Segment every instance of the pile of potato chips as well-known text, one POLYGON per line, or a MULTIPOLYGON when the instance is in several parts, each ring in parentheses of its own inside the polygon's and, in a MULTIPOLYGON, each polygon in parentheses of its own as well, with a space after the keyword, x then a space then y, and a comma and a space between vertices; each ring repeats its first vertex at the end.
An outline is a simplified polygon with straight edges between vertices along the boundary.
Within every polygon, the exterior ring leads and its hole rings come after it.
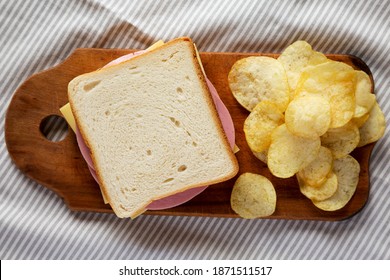
POLYGON ((356 70, 344 63, 331 60, 321 53, 314 51, 307 42, 297 41, 291 45, 276 59, 270 57, 258 56, 247 57, 236 62, 229 73, 228 79, 230 88, 237 101, 250 112, 244 124, 244 131, 248 145, 256 157, 265 162, 273 175, 280 178, 297 177, 301 192, 312 201, 314 205, 323 210, 334 211, 343 208, 354 194, 359 180, 360 165, 350 154, 355 148, 377 141, 385 132, 385 119, 372 91, 372 84, 370 78, 365 72, 356 70))

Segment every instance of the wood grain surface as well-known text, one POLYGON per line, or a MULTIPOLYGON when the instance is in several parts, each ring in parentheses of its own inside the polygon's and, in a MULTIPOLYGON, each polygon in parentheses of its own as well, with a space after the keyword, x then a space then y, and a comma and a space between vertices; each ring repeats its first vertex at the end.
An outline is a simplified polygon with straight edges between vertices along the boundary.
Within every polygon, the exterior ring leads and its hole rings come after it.
MULTIPOLYGON (((13 97, 8 109, 5 122, 5 134, 8 151, 16 166, 29 177, 58 194, 73 211, 85 211, 112 212, 110 206, 104 204, 97 184, 91 176, 78 148, 75 136, 71 128, 62 141, 54 142, 47 139, 40 130, 42 120, 51 115, 61 115, 58 109, 67 103, 67 86, 70 80, 83 73, 94 71, 116 58, 134 51, 135 50, 103 49, 76 49, 67 60, 52 69, 33 75, 18 88, 13 97)), ((243 122, 249 113, 236 102, 229 89, 227 79, 230 68, 238 59, 253 55, 263 55, 277 57, 277 54, 240 53, 200 53, 208 77, 215 87, 232 116, 236 131, 236 143, 240 150, 236 155, 238 159, 240 168, 238 175, 244 172, 254 172, 270 178, 276 188, 277 196, 277 205, 275 213, 268 218, 283 219, 340 220, 350 217, 358 212, 364 207, 369 195, 369 160, 374 143, 357 149, 351 154, 360 162, 361 172, 357 190, 350 202, 343 209, 333 212, 328 212, 317 209, 310 201, 300 193, 296 178, 280 179, 272 176, 265 164, 254 157, 247 146, 243 131, 243 122)), ((228 181, 211 186, 205 191, 190 201, 174 208, 156 211, 147 211, 146 214, 161 215, 203 216, 224 217, 238 217, 230 207, 230 196, 232 187, 237 177, 228 181)), ((345 62, 356 69, 360 69, 372 76, 366 64, 358 58, 350 55, 327 55, 332 59, 345 62)))

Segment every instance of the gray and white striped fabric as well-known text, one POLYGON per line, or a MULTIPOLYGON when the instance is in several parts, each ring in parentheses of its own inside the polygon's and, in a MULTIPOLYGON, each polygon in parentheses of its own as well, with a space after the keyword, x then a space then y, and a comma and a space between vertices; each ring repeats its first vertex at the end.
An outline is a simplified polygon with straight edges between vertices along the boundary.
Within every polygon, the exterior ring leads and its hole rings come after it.
POLYGON ((4 139, 4 120, 7 108, 14 92, 21 83, 31 75, 60 63, 77 47, 105 48, 144 48, 159 39, 167 40, 184 35, 192 37, 201 51, 238 52, 279 52, 296 39, 308 40, 317 50, 328 53, 350 53, 362 58, 371 68, 376 84, 376 92, 379 103, 389 123, 390 107, 390 1, 382 0, 340 1, 335 0, 315 1, 218 1, 164 1, 72 0, 64 1, 22 0, 12 1, 0 0, 0 170, 0 259, 390 259, 390 159, 388 131, 383 139, 378 142, 371 158, 371 191, 368 203, 362 212, 349 219, 338 222, 277 220, 252 220, 198 217, 142 216, 132 221, 118 219, 114 215, 70 211, 57 195, 24 176, 13 164, 8 154, 4 139))

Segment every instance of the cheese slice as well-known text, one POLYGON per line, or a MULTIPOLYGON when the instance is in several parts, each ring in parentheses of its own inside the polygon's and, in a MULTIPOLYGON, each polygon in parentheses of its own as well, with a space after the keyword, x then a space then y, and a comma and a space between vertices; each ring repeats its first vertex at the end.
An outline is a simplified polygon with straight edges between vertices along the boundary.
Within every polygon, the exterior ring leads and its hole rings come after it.
POLYGON ((148 51, 155 49, 163 45, 164 45, 164 41, 160 40, 158 41, 146 49, 148 51))
POLYGON ((61 106, 60 111, 68 124, 72 129, 75 133, 76 131, 76 125, 74 117, 69 103, 66 103, 62 108, 61 106))

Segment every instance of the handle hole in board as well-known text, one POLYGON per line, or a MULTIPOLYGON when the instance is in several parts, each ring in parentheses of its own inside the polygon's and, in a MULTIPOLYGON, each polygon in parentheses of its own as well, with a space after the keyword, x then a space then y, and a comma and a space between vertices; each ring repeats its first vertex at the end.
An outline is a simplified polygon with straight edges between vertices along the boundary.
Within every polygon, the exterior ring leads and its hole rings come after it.
POLYGON ((68 135, 69 131, 69 127, 66 121, 63 117, 56 115, 50 115, 44 118, 43 118, 40 124, 40 131, 44 137, 48 140, 53 142, 57 142, 61 141, 68 135))

